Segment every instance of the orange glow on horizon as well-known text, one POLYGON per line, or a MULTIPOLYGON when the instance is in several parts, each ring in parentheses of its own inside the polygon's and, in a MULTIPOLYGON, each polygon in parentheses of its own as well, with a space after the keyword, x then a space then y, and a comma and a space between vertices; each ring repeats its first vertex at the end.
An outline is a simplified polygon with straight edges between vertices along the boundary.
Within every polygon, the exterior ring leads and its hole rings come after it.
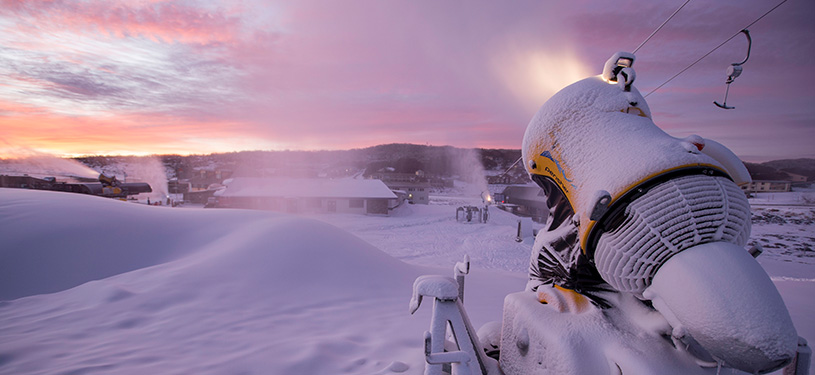
POLYGON ((64 157, 72 157, 94 155, 122 155, 141 156, 157 154, 204 154, 245 150, 284 149, 284 145, 274 143, 258 137, 231 130, 240 127, 228 122, 218 123, 208 122, 206 127, 187 121, 171 118, 117 115, 104 117, 73 117, 48 114, 33 108, 26 107, 15 116, 0 117, 3 133, 0 137, 0 158, 13 158, 28 150, 64 157), (204 134, 200 129, 206 129, 204 134))
MULTIPOLYGON (((430 144, 430 142, 419 142, 401 139, 397 141, 380 133, 371 138, 338 139, 327 147, 325 141, 317 138, 303 137, 294 142, 274 142, 253 133, 242 124, 231 122, 213 122, 199 123, 174 118, 114 115, 103 117, 74 117, 49 114, 36 108, 26 107, 15 116, 0 117, 0 126, 3 130, 0 140, 0 159, 11 159, 27 156, 31 153, 42 153, 67 158, 98 155, 119 156, 179 155, 222 153, 242 151, 276 151, 289 150, 306 151, 359 149, 383 144, 398 143, 430 144)), ((453 147, 516 148, 520 145, 488 144, 468 145, 454 144, 453 147)), ((439 144, 432 142, 434 146, 445 146, 451 144, 439 144)))

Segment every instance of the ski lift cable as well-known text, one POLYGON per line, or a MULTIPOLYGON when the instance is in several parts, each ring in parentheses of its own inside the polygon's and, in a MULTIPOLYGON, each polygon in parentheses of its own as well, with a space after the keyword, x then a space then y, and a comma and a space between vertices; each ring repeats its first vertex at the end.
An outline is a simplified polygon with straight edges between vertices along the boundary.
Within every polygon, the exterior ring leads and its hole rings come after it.
POLYGON ((511 169, 513 168, 522 160, 523 156, 521 156, 504 172, 500 175, 499 176, 499 177, 503 177, 504 175, 508 174, 511 169))
POLYGON ((687 0, 677 9, 656 29, 637 47, 636 47, 632 53, 636 54, 638 50, 642 47, 656 34, 673 18, 676 14, 688 4, 692 0, 687 0))
POLYGON ((643 96, 647 97, 674 79, 689 69, 708 56, 728 42, 737 36, 741 34, 743 30, 747 29, 752 26, 773 11, 786 2, 788 0, 782 0, 781 2, 762 15, 754 21, 744 27, 714 48, 680 71, 645 95, 643 96))

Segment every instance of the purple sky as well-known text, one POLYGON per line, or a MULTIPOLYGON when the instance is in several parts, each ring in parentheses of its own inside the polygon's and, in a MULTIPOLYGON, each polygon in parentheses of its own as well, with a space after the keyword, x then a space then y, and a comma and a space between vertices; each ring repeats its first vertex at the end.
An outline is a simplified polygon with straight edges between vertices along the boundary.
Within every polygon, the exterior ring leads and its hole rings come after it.
MULTIPOLYGON (((574 81, 600 73, 605 59, 618 50, 632 51, 684 1, 618 1, 398 1, 366 0, 278 2, 254 0, 234 1, 84 0, 0 1, 0 156, 28 150, 66 155, 93 154, 207 153, 252 149, 343 149, 398 142, 465 147, 519 148, 524 129, 538 107, 557 90, 574 81)), ((815 156, 815 1, 790 0, 750 28, 754 43, 751 58, 744 66, 744 73, 732 84, 728 101, 736 110, 721 110, 711 103, 723 100, 727 66, 744 58, 747 40, 740 35, 648 98, 656 123, 675 137, 696 134, 722 142, 747 161, 761 161, 815 156)), ((692 1, 638 53, 636 86, 645 94, 773 7, 781 1, 696 1, 692 1)))

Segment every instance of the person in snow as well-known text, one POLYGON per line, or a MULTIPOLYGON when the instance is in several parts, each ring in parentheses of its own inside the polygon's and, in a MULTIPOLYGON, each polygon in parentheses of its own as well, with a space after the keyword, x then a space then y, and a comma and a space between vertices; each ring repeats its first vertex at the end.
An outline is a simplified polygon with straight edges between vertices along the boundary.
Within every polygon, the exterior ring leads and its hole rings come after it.
POLYGON ((541 302, 564 298, 571 301, 571 306, 587 306, 586 298, 599 307, 610 306, 602 297, 604 291, 630 292, 640 297, 661 264, 671 256, 687 248, 706 242, 725 241, 744 246, 749 236, 750 220, 749 204, 737 184, 749 181, 749 173, 736 156, 722 145, 698 136, 681 139, 668 135, 653 123, 650 110, 641 94, 634 87, 633 54, 619 52, 609 59, 602 75, 581 80, 563 89, 547 101, 532 119, 525 133, 522 150, 524 162, 530 177, 544 192, 549 213, 545 226, 536 237, 531 256, 527 289, 537 292, 541 302))

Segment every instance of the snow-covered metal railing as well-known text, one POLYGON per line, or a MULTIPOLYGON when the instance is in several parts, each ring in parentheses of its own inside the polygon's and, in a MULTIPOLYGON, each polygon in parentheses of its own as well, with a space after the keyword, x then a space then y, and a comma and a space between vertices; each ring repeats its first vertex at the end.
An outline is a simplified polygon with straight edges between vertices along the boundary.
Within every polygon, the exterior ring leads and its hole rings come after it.
POLYGON ((431 332, 425 331, 424 344, 426 361, 428 365, 425 370, 425 375, 442 375, 443 364, 452 364, 452 375, 464 375, 481 374, 481 372, 473 372, 472 364, 473 358, 468 352, 459 350, 450 352, 440 351, 434 351, 433 344, 439 340, 433 341, 431 332))
POLYGON ((426 331, 424 337, 425 354, 427 365, 425 369, 425 375, 441 375, 444 364, 449 364, 453 375, 486 375, 493 374, 487 369, 494 367, 487 364, 488 360, 463 306, 463 297, 464 277, 469 271, 469 259, 465 256, 464 261, 456 264, 454 268, 455 279, 448 277, 436 275, 426 275, 418 277, 414 283, 412 297, 410 303, 410 314, 416 313, 424 297, 432 297, 434 300, 430 331, 426 331), (449 327, 458 350, 445 351, 445 343, 449 327))

